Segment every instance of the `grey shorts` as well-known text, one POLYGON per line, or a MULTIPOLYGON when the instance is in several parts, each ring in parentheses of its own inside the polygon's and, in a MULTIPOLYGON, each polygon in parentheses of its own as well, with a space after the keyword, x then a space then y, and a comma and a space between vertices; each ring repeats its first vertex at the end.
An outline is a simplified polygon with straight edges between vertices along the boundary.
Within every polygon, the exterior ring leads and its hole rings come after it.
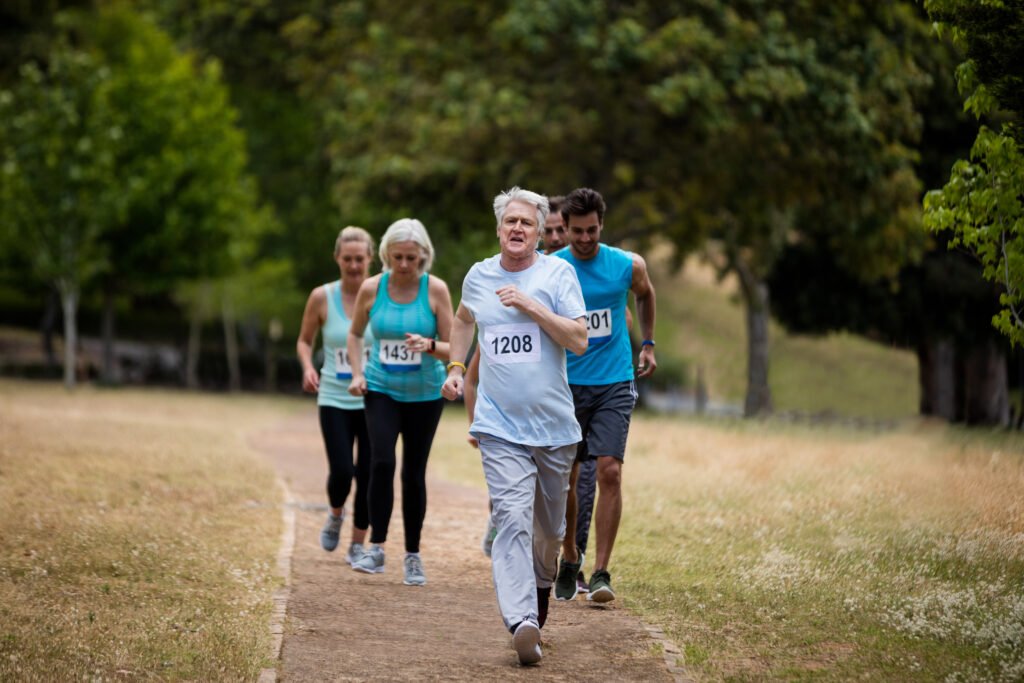
POLYGON ((634 381, 630 380, 606 385, 570 385, 575 407, 575 414, 581 428, 583 437, 577 449, 576 461, 584 461, 601 456, 610 456, 622 461, 624 457, 631 416, 637 399, 637 394, 634 381))

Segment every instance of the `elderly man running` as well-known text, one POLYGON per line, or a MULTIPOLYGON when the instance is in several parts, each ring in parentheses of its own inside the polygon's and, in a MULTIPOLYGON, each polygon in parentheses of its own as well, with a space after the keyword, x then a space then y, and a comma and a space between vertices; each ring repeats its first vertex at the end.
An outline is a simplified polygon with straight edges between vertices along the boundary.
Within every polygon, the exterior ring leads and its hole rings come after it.
MULTIPOLYGON (((567 379, 565 348, 581 355, 586 351, 585 305, 579 282, 569 263, 537 253, 539 231, 550 209, 546 197, 514 187, 494 199, 500 253, 474 265, 463 282, 462 298, 452 330, 450 358, 465 359, 472 339, 474 323, 479 327, 479 345, 482 352, 479 387, 471 433, 478 440, 498 534, 493 542, 492 571, 499 608, 521 664, 532 664, 541 660, 540 635, 557 566, 558 551, 562 539, 569 474, 581 436, 567 379)), ((452 360, 442 394, 452 401, 463 392, 465 364, 452 360)))

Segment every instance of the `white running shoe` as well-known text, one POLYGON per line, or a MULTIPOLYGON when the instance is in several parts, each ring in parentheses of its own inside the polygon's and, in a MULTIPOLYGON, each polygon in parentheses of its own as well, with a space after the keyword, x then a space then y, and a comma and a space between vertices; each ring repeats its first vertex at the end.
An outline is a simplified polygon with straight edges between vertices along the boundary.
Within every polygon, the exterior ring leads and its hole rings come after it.
POLYGON ((373 544, 361 554, 361 555, 352 565, 352 569, 359 572, 372 574, 384 572, 385 554, 378 544, 373 544))
POLYGON ((535 664, 541 660, 542 654, 540 643, 541 639, 541 633, 538 625, 529 620, 523 620, 516 628, 513 635, 513 646, 518 656, 521 665, 528 665, 535 664))
POLYGON ((404 560, 404 577, 403 584, 411 586, 422 586, 426 584, 426 579, 421 558, 418 554, 407 553, 404 560))

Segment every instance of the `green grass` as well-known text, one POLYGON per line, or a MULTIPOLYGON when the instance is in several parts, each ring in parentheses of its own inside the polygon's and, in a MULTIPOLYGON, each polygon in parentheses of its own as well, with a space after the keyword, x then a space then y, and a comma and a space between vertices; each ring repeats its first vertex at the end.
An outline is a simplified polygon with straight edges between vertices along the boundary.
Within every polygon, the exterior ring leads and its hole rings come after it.
MULTIPOLYGON (((913 352, 887 347, 854 335, 839 333, 818 337, 788 334, 778 323, 770 326, 770 381, 776 411, 831 412, 843 415, 883 419, 902 418, 916 413, 918 404, 917 363, 913 352)), ((656 332, 659 356, 685 363, 690 368, 689 385, 694 385, 696 367, 703 365, 710 398, 742 405, 746 389, 746 337, 744 312, 741 302, 729 282, 717 284, 707 275, 707 268, 691 259, 682 273, 669 274, 662 261, 652 256, 652 270, 658 295, 656 332)))

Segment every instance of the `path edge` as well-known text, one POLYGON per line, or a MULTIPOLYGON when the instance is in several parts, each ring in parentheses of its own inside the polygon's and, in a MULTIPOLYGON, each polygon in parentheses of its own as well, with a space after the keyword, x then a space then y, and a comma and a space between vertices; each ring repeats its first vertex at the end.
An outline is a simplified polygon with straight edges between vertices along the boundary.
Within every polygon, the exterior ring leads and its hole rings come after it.
POLYGON ((651 638, 662 647, 664 663, 675 683, 694 683, 696 679, 692 677, 684 665, 678 663, 683 659, 684 655, 673 641, 669 639, 661 628, 641 621, 641 624, 651 638))
POLYGON ((273 604, 269 627, 271 638, 271 645, 269 657, 275 665, 261 669, 257 683, 276 683, 278 679, 278 667, 281 657, 287 608, 291 587, 291 568, 296 536, 295 531, 296 516, 294 499, 288 485, 278 476, 276 482, 281 492, 282 500, 281 505, 283 526, 280 543, 277 555, 276 572, 282 583, 273 593, 273 604))

